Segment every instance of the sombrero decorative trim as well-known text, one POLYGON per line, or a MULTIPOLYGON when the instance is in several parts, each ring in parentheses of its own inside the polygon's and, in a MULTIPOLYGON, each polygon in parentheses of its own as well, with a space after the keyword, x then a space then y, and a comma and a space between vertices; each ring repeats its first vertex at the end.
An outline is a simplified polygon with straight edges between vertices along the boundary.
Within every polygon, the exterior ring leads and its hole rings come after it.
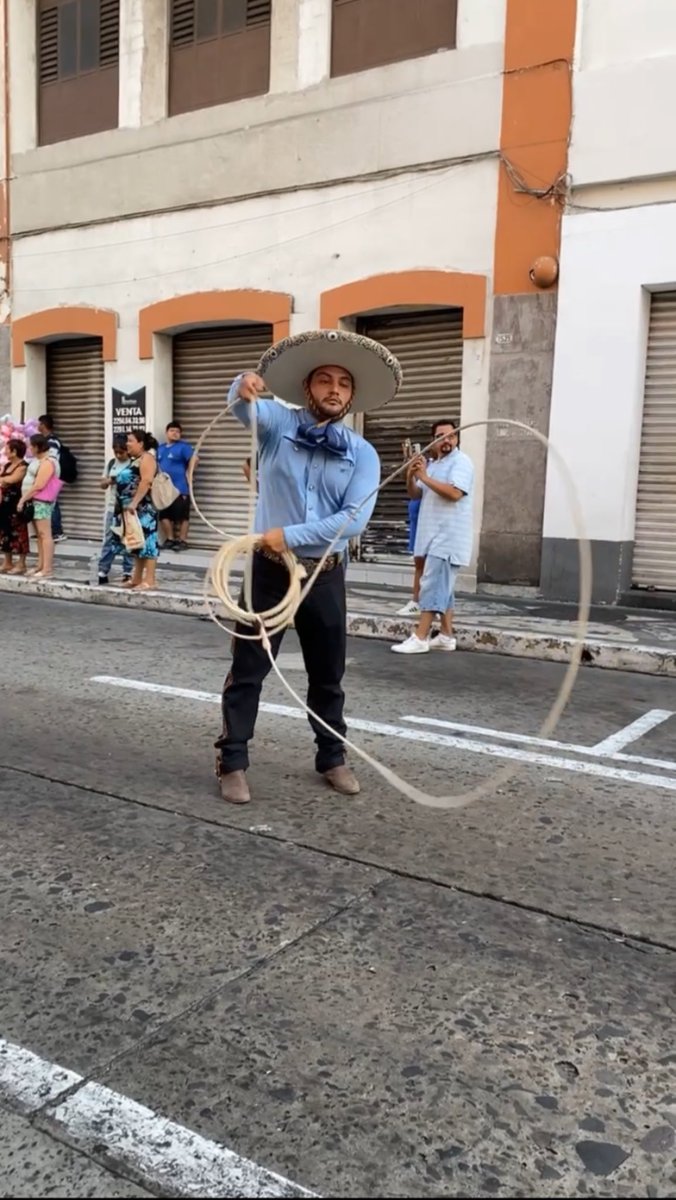
POLYGON ((383 406, 394 398, 402 384, 403 374, 399 361, 386 347, 368 337, 342 330, 307 331, 281 340, 267 350, 259 362, 258 371, 273 394, 287 403, 303 407, 307 404, 303 383, 311 372, 321 366, 335 365, 349 371, 354 380, 355 389, 352 412, 367 412, 383 406))

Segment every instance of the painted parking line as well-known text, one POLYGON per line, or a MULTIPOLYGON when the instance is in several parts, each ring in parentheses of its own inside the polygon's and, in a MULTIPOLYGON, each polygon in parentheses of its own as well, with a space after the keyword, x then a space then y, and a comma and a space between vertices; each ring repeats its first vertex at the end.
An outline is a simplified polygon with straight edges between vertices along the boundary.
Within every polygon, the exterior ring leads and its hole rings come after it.
POLYGON ((161 1194, 193 1197, 311 1197, 315 1194, 187 1128, 168 1119, 125 1096, 40 1057, 22 1047, 0 1038, 0 1101, 27 1114, 43 1108, 41 1114, 68 1144, 161 1194))
POLYGON ((627 745, 641 738, 648 732, 671 718, 675 714, 668 710, 652 709, 631 723, 597 744, 593 748, 596 753, 603 756, 611 756, 620 751, 627 745))
MULTIPOLYGON (((613 761, 628 763, 638 766, 643 765, 676 772, 676 761, 623 753, 600 748, 613 745, 613 739, 624 733, 624 729, 593 747, 570 743, 559 742, 534 736, 501 731, 434 718, 407 715, 400 718, 408 723, 486 736, 521 744, 554 749, 595 758, 607 758, 613 761)), ((673 713, 667 712, 664 719, 671 717, 673 713)), ((621 742, 616 744, 625 744, 636 738, 621 742)), ((641 737, 642 733, 636 733, 634 737, 641 737)), ((638 725, 640 718, 632 726, 638 725)), ((665 710, 651 710, 655 712, 665 710)))
MULTIPOLYGON (((468 737, 448 735, 421 728, 414 728, 350 717, 347 724, 352 730, 415 742, 457 749, 464 752, 523 762, 529 765, 540 766, 676 792, 676 778, 651 774, 612 766, 607 758, 598 762, 585 762, 550 754, 546 754, 519 747, 475 740, 468 737)), ((90 681, 103 685, 220 705, 221 694, 108 676, 94 676, 90 681)), ((305 712, 299 708, 266 702, 259 705, 262 712, 290 719, 307 720, 305 712)), ((671 764, 658 763, 660 768, 671 769, 671 764)))

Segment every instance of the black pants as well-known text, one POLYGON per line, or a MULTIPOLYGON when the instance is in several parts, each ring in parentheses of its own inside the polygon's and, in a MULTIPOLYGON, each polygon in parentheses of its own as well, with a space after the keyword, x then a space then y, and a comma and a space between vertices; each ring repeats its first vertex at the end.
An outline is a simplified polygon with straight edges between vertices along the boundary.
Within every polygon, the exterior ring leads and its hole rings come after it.
MULTIPOLYGON (((295 626, 300 642, 308 678, 307 705, 340 735, 345 735, 343 678, 346 652, 346 603, 344 569, 341 565, 321 574, 296 614, 295 626)), ((253 738, 262 685, 271 668, 268 656, 259 641, 248 641, 234 638, 232 668, 225 681, 222 698, 223 734, 215 744, 220 751, 223 772, 246 770, 249 764, 248 743, 253 738)), ((254 561, 252 595, 254 611, 261 612, 270 609, 282 599, 288 587, 288 574, 285 567, 256 554, 254 561)), ((321 774, 345 762, 344 745, 310 717, 317 747, 315 766, 321 774)), ((276 658, 283 637, 281 633, 270 640, 276 658)), ((251 627, 237 625, 237 632, 252 633, 251 627)))

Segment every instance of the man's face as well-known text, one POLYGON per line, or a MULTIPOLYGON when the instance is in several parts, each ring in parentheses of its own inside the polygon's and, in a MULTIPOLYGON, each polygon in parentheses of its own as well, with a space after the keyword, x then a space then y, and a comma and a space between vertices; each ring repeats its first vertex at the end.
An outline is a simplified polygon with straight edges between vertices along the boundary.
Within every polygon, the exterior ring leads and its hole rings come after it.
POLYGON ((118 445, 114 447, 114 455, 116 459, 120 462, 126 461, 128 458, 128 452, 126 446, 118 445))
POLYGON ((166 432, 167 440, 170 443, 176 443, 181 439, 182 433, 180 429, 176 427, 169 427, 166 432))
POLYGON ((45 436, 49 436, 50 432, 41 420, 38 424, 38 429, 40 433, 45 436))
POLYGON ((322 366, 314 371, 307 381, 306 387, 315 413, 326 420, 335 420, 347 412, 352 402, 354 391, 354 384, 351 374, 343 368, 336 366, 322 366))
POLYGON ((458 446, 458 435, 452 424, 445 424, 437 427, 434 436, 435 439, 440 438, 443 440, 437 442, 434 451, 437 457, 441 458, 451 453, 458 446))

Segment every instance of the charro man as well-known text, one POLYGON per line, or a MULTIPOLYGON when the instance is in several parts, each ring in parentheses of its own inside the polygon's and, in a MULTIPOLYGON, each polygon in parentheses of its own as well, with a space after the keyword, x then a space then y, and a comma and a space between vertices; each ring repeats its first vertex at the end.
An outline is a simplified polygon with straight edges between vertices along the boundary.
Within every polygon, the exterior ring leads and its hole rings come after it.
MULTIPOLYGON (((344 560, 348 541, 362 533, 373 513, 380 476, 379 456, 371 444, 343 423, 348 413, 374 410, 395 397, 403 378, 399 362, 379 342, 343 330, 311 332, 281 340, 264 355, 256 371, 239 375, 230 388, 229 403, 238 422, 249 428, 254 405, 259 441, 258 496, 255 530, 261 539, 254 555, 252 587, 253 610, 262 613, 280 602, 288 588, 288 574, 280 555, 290 549, 311 574, 336 536, 341 533, 315 584, 297 611, 295 622, 308 678, 307 704, 335 733, 310 718, 316 741, 315 770, 340 794, 356 795, 361 787, 345 760, 345 748, 339 737, 345 735, 343 679, 346 653, 346 605, 344 560), (267 389, 279 400, 260 398, 267 389)), ((222 695, 223 732, 216 743, 218 776, 223 800, 238 804, 251 800, 246 774, 263 681, 270 670, 270 660, 259 640, 234 639, 232 664, 222 695)), ((278 653, 282 634, 271 639, 274 655, 278 653)), ((238 625, 237 632, 251 635, 251 627, 238 625)))

